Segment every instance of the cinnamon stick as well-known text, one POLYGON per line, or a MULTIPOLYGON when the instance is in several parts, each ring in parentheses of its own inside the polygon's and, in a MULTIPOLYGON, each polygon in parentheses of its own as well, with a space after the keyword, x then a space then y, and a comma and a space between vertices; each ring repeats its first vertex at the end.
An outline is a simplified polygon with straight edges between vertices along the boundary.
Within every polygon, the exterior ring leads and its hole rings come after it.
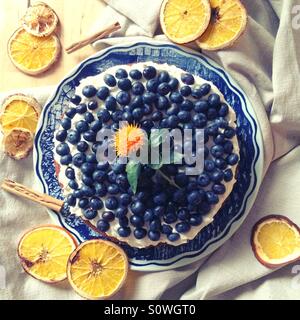
POLYGON ((49 195, 37 192, 25 186, 8 179, 5 179, 1 185, 2 189, 19 196, 32 201, 36 203, 38 203, 48 208, 57 212, 59 212, 61 209, 63 205, 63 201, 50 196, 49 195))
POLYGON ((118 31, 121 27, 118 21, 115 23, 102 30, 98 32, 93 35, 81 40, 80 41, 73 44, 67 48, 66 47, 66 52, 69 54, 84 47, 85 46, 94 42, 100 39, 102 39, 109 36, 112 33, 118 31))

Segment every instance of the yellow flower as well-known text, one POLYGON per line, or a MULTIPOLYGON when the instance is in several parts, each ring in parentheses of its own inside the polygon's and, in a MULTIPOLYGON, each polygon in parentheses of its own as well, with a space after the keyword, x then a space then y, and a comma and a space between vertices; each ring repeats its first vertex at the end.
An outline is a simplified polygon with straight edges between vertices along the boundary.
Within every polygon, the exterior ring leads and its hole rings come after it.
POLYGON ((141 148, 144 144, 145 135, 142 129, 137 126, 138 125, 132 124, 128 124, 119 129, 115 134, 114 139, 114 146, 116 150, 118 156, 125 157, 129 155, 130 153, 135 152, 141 148))

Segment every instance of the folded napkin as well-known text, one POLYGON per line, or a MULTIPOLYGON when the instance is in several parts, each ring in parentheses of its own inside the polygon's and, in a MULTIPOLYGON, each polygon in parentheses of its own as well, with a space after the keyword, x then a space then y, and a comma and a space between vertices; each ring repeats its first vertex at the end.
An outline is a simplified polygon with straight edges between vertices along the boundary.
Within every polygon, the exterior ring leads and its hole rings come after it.
MULTIPOLYGON (((202 260, 178 269, 160 272, 144 273, 131 271, 126 285, 114 299, 254 299, 280 299, 285 298, 300 299, 300 292, 296 285, 292 266, 288 266, 271 274, 270 270, 261 265, 254 257, 249 242, 251 230, 256 221, 267 214, 284 214, 300 225, 299 206, 300 191, 298 187, 300 179, 299 161, 300 157, 300 116, 298 104, 300 100, 299 79, 300 46, 299 31, 292 28, 292 8, 297 4, 297 0, 265 0, 243 0, 249 14, 247 30, 241 38, 233 47, 217 52, 203 52, 221 65, 234 77, 247 94, 255 110, 263 136, 264 150, 264 179, 254 206, 240 229, 221 248, 202 260)), ((15 251, 18 237, 28 228, 37 224, 50 222, 46 212, 41 208, 0 191, 0 263, 6 270, 6 289, 0 288, 0 299, 79 299, 66 283, 59 286, 48 286, 25 275, 20 266, 15 251)), ((167 40, 160 33, 158 18, 161 0, 104 0, 108 5, 92 29, 97 30, 118 20, 123 28, 111 37, 94 43, 95 48, 99 49, 105 46, 122 42, 158 39, 167 40)), ((0 182, 5 176, 34 187, 31 157, 21 162, 13 161, 0 153, 0 182)), ((51 88, 27 90, 43 104, 51 92, 51 88)))

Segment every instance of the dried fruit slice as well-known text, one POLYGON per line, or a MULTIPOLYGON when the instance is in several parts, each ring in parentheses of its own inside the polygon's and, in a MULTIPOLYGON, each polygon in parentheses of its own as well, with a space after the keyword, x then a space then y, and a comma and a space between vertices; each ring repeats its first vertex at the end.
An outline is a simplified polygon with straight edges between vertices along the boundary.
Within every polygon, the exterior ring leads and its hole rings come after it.
POLYGON ((116 293, 121 287, 126 279, 128 268, 128 263, 127 256, 121 248, 111 242, 102 240, 93 240, 82 243, 71 255, 68 263, 67 272, 69 281, 75 291, 84 298, 96 300, 107 298, 116 293))
POLYGON ((22 17, 23 28, 29 33, 35 36, 40 37, 48 36, 54 32, 58 24, 59 19, 53 9, 46 4, 42 2, 38 2, 28 8, 23 18, 22 17))
POLYGON ((26 158, 29 154, 33 147, 33 135, 29 130, 21 128, 16 128, 4 135, 3 141, 4 151, 7 155, 16 160, 20 160, 26 158))
POLYGON ((21 260, 22 265, 25 271, 37 279, 49 283, 54 283, 62 281, 66 279, 67 262, 70 255, 75 249, 78 244, 71 234, 61 227, 49 225, 45 225, 33 229, 24 234, 19 243, 18 250, 18 254, 21 260))
POLYGON ((37 75, 48 70, 57 60, 59 56, 61 48, 60 43, 58 38, 55 34, 45 37, 38 37, 34 36, 23 29, 19 28, 12 36, 9 41, 8 46, 8 51, 10 58, 12 62, 18 69, 27 74, 33 75, 37 75))
POLYGON ((180 44, 190 42, 195 40, 201 36, 206 29, 209 23, 211 14, 211 10, 209 0, 165 0, 162 5, 160 13, 160 21, 162 29, 166 36, 171 40, 175 42, 180 44))
POLYGON ((201 48, 205 50, 218 50, 223 48, 228 47, 234 43, 241 35, 244 31, 246 27, 247 21, 247 13, 242 3, 238 0, 210 0, 211 7, 212 9, 211 20, 207 29, 204 33, 196 42, 199 46, 201 48))
POLYGON ((270 268, 273 268, 285 265, 300 258, 300 231, 299 227, 286 217, 278 215, 271 215, 264 218, 257 222, 253 229, 252 234, 251 243, 253 251, 257 259, 264 265, 270 268))
POLYGON ((33 134, 35 133, 39 116, 41 111, 41 107, 37 101, 32 97, 21 94, 16 94, 8 97, 4 102, 1 110, 0 119, 0 124, 2 125, 2 129, 5 133, 10 131, 15 128, 22 128, 27 129, 33 134))

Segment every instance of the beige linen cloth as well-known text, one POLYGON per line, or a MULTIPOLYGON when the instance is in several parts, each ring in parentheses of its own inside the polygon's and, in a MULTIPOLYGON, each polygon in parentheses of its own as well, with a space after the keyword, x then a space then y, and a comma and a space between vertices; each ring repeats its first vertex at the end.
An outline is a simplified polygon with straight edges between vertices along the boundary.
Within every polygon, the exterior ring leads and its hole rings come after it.
MULTIPOLYGON (((263 135, 264 145, 264 179, 254 206, 242 226, 223 246, 208 257, 190 265, 174 270, 148 273, 130 272, 127 284, 114 299, 300 299, 299 268, 296 263, 273 272, 257 262, 252 253, 249 241, 251 230, 255 222, 265 215, 274 214, 286 215, 300 226, 300 69, 300 17, 296 15, 300 10, 300 2, 295 0, 243 0, 249 14, 247 30, 238 42, 231 48, 214 53, 204 52, 227 70, 238 82, 247 94, 256 112, 263 135)), ((23 272, 16 254, 17 241, 26 229, 50 221, 44 209, 0 191, 0 263, 3 277, 3 268, 6 272, 6 283, 0 282, 0 299, 80 299, 69 287, 67 283, 56 286, 46 285, 30 277, 23 272)), ((105 25, 117 18, 123 26, 120 32, 109 39, 96 43, 94 47, 99 48, 126 40, 152 39, 164 39, 157 30, 157 20, 161 0, 106 0, 108 6, 100 22, 105 25)), ((0 153, 0 180, 6 177, 16 180, 29 186, 34 186, 34 173, 32 169, 32 157, 17 163, 0 153)), ((43 104, 51 92, 51 88, 43 88, 24 91, 32 94, 43 104)))

